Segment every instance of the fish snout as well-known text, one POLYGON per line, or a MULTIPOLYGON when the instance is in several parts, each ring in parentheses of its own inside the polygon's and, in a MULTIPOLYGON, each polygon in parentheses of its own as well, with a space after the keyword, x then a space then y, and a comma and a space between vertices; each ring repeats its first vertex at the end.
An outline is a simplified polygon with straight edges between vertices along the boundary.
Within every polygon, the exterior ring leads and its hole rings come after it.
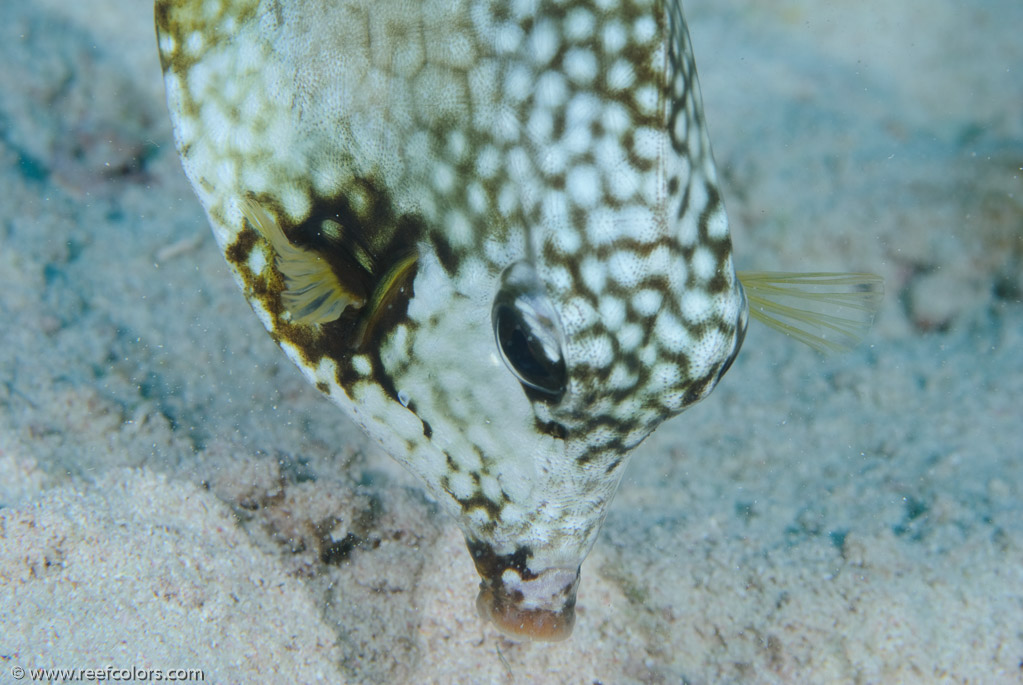
POLYGON ((580 563, 541 565, 533 558, 534 568, 530 568, 531 552, 529 546, 521 546, 510 554, 498 554, 490 544, 469 538, 467 544, 481 579, 480 590, 476 604, 481 618, 491 622, 506 635, 515 639, 551 642, 564 640, 570 636, 574 625, 576 596, 580 575, 580 563))
POLYGON ((580 575, 577 566, 575 569, 551 568, 536 574, 507 569, 497 578, 483 577, 476 603, 480 616, 494 624, 502 632, 513 639, 547 642, 555 642, 567 639, 574 628, 576 596, 580 575))

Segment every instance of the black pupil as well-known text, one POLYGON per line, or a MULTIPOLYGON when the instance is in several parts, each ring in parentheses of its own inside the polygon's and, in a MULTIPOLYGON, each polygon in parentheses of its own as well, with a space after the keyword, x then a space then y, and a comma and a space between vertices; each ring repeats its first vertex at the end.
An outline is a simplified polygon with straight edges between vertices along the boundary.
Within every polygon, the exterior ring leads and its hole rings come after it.
POLYGON ((541 341, 525 326, 516 310, 509 306, 499 306, 497 312, 497 336, 504 356, 514 368, 521 382, 528 387, 541 392, 548 396, 559 396, 564 392, 566 381, 566 369, 563 359, 550 360, 546 355, 541 341))

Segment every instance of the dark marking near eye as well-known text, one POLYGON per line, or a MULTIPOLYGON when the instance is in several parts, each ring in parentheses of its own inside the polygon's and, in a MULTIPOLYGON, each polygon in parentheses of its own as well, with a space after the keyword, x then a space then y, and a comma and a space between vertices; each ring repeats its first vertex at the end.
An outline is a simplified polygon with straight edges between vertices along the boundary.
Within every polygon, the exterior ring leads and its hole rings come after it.
POLYGON ((537 431, 551 436, 557 439, 562 440, 567 439, 568 433, 568 428, 564 425, 556 421, 544 422, 536 418, 534 425, 537 431))
POLYGON ((615 438, 606 443, 589 449, 576 458, 576 464, 582 466, 587 465, 602 457, 606 458, 612 454, 622 454, 627 451, 625 447, 624 442, 621 438, 615 438))
POLYGON ((442 266, 449 275, 454 275, 458 267, 458 257, 447 238, 442 234, 435 231, 432 235, 436 254, 442 266))

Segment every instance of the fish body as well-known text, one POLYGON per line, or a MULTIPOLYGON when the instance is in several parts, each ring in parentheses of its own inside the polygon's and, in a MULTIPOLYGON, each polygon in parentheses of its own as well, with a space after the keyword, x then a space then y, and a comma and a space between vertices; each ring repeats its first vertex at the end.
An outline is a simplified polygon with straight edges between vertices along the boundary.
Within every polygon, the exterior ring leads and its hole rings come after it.
POLYGON ((663 421, 708 395, 737 355, 750 310, 733 262, 729 231, 704 120, 692 51, 679 0, 423 0, 156 0, 156 23, 168 100, 182 162, 241 289, 270 334, 307 377, 408 468, 459 522, 481 579, 478 611, 508 634, 542 640, 564 639, 571 632, 581 564, 593 544, 632 450, 663 421))

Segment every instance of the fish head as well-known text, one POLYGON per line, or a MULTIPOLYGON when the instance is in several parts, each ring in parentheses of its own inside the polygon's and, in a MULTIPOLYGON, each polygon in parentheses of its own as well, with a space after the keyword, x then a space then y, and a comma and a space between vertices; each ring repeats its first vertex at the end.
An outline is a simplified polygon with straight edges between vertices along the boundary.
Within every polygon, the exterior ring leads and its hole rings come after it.
POLYGON ((178 150, 235 277, 264 326, 305 375, 424 483, 428 492, 458 520, 481 580, 478 611, 511 636, 542 640, 562 640, 571 633, 581 564, 594 542, 632 451, 658 424, 708 395, 734 358, 745 332, 747 305, 732 263, 731 242, 705 127, 688 35, 678 0, 589 3, 458 1, 412 3, 390 0, 326 3, 309 0, 157 0, 157 30, 178 150))

